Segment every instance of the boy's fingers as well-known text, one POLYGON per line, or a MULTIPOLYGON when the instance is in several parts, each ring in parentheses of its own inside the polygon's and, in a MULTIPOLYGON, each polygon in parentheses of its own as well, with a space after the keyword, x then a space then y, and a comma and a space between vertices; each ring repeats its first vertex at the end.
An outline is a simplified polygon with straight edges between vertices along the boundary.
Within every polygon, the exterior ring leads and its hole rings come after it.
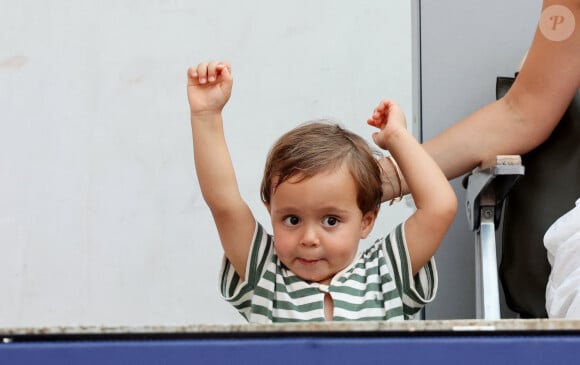
POLYGON ((221 71, 221 76, 225 79, 223 80, 231 81, 232 79, 231 72, 230 74, 230 69, 228 67, 224 67, 221 71))
POLYGON ((197 77, 197 69, 193 67, 189 67, 188 69, 188 73, 190 77, 195 78, 197 77))
POLYGON ((222 61, 218 62, 214 61, 210 61, 209 63, 201 63, 196 67, 190 67, 187 72, 188 78, 188 85, 200 85, 205 84, 208 82, 215 82, 219 76, 223 76, 227 80, 231 80, 231 65, 227 62, 222 61))
POLYGON ((217 66, 220 71, 221 71, 225 69, 231 74, 231 64, 228 62, 224 61, 220 61, 217 66))
POLYGON ((203 63, 200 63, 197 67, 197 72, 198 82, 201 84, 205 84, 207 81, 207 72, 208 72, 207 68, 207 64, 203 63))
POLYGON ((217 62, 212 60, 213 61, 210 61, 207 67, 207 78, 208 82, 213 82, 216 80, 217 76, 216 70, 217 68, 218 63, 217 62))
POLYGON ((222 76, 225 80, 229 80, 228 81, 232 79, 231 74, 231 66, 228 62, 222 61, 220 61, 216 66, 216 72, 218 76, 222 76))
POLYGON ((187 82, 188 86, 191 85, 196 85, 198 84, 197 77, 197 71, 195 68, 191 67, 187 69, 187 82))

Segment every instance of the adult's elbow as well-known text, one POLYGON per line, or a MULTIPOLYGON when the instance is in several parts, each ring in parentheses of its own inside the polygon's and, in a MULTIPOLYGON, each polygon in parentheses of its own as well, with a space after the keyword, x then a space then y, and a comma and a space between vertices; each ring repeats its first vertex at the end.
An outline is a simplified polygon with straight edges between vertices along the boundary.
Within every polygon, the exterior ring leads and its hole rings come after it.
POLYGON ((565 111, 568 104, 560 100, 544 101, 540 100, 540 96, 516 90, 520 92, 513 92, 510 90, 504 97, 498 100, 509 112, 505 114, 512 116, 504 122, 511 124, 511 127, 506 127, 507 139, 516 153, 521 154, 529 152, 547 140, 559 123, 565 111))

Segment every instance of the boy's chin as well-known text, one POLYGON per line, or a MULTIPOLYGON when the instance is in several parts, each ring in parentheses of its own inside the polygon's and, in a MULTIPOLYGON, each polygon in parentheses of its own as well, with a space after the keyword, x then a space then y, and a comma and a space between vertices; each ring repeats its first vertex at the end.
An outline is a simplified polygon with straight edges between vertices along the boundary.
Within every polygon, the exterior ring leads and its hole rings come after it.
POLYGON ((302 275, 296 275, 299 277, 303 280, 309 282, 313 283, 315 282, 320 284, 329 285, 331 281, 335 274, 332 275, 327 277, 323 276, 302 275))

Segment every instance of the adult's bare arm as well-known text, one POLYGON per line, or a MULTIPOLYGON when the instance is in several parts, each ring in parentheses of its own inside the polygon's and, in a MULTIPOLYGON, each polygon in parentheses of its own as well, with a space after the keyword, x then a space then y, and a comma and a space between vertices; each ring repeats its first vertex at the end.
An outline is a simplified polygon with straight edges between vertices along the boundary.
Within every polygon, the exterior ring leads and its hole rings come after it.
MULTIPOLYGON (((424 142, 424 147, 437 163, 449 179, 455 178, 469 171, 484 161, 498 154, 523 154, 533 149, 547 139, 558 123, 580 85, 580 0, 544 0, 543 10, 554 5, 564 6, 572 12, 576 20, 576 28, 570 36, 563 40, 552 40, 538 27, 526 59, 516 80, 507 94, 502 98, 483 107, 428 141, 424 142)), ((390 200, 399 188, 385 186, 384 200, 390 200)), ((387 174, 392 173, 392 168, 386 161, 383 165, 387 174)), ((403 192, 408 193, 406 183, 403 181, 403 192)))

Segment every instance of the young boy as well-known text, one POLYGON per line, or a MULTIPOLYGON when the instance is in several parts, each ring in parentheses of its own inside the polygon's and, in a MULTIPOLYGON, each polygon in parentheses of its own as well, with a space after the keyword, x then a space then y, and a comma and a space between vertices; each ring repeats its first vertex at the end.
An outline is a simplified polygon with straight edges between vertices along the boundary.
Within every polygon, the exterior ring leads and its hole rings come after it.
POLYGON ((360 137, 338 126, 323 122, 304 124, 282 136, 271 150, 267 160, 262 185, 262 198, 271 216, 273 236, 266 233, 240 195, 224 135, 221 111, 230 97, 233 80, 228 62, 212 62, 188 69, 188 96, 190 107, 196 170, 202 193, 213 215, 225 254, 221 275, 221 294, 251 323, 340 320, 402 320, 408 318, 433 299, 437 288, 437 277, 433 256, 455 215, 457 203, 454 193, 443 174, 405 127, 405 118, 399 107, 392 101, 382 101, 366 123, 379 129, 372 137, 379 148, 388 149, 400 166, 414 199, 417 211, 385 238, 379 240, 367 250, 357 255, 359 240, 367 237, 373 227, 383 195, 380 166, 367 143, 360 137))

